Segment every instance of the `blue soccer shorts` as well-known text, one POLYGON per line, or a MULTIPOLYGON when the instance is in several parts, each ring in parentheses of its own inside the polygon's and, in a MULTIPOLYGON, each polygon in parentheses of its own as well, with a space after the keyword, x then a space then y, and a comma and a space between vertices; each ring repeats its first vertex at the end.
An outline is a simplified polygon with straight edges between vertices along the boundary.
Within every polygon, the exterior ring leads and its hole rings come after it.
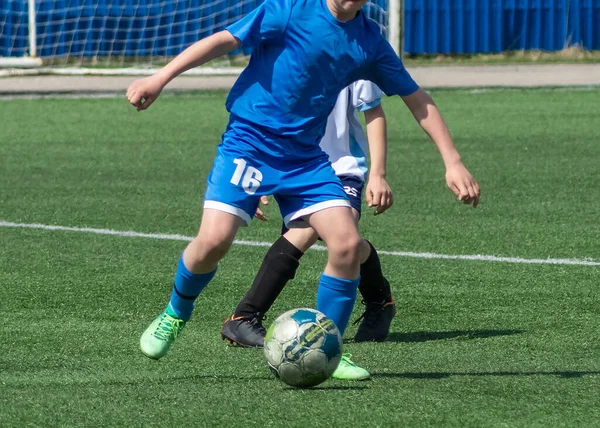
MULTIPOLYGON (((359 219, 361 215, 362 199, 362 194, 364 185, 364 181, 356 176, 348 175, 342 175, 338 177, 349 200, 351 208, 355 209, 359 214, 359 219)), ((282 226, 282 235, 284 235, 289 229, 284 223, 282 226)))
POLYGON ((348 197, 339 179, 336 175, 325 154, 317 158, 306 161, 290 160, 264 155, 263 153, 238 150, 234 144, 220 144, 217 150, 217 156, 207 182, 204 207, 230 213, 242 218, 248 225, 254 216, 261 195, 274 195, 286 225, 302 226, 302 217, 330 207, 351 207, 348 197))

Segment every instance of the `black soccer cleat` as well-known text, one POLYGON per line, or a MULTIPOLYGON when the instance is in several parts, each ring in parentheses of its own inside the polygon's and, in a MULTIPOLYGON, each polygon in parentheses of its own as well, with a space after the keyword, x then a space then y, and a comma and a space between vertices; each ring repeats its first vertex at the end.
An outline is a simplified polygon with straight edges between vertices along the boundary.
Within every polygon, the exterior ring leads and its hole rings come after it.
POLYGON ((378 342, 382 342, 386 340, 388 336, 392 320, 396 313, 395 301, 391 297, 382 303, 373 302, 369 303, 362 302, 366 307, 364 312, 360 318, 354 324, 362 320, 360 325, 354 338, 354 342, 366 342, 371 341, 378 342))
POLYGON ((222 329, 221 334, 222 339, 227 341, 228 344, 233 345, 237 345, 243 347, 257 347, 262 348, 264 345, 264 339, 266 335, 266 331, 262 324, 264 317, 262 314, 255 314, 253 318, 238 317, 231 315, 225 322, 222 329))

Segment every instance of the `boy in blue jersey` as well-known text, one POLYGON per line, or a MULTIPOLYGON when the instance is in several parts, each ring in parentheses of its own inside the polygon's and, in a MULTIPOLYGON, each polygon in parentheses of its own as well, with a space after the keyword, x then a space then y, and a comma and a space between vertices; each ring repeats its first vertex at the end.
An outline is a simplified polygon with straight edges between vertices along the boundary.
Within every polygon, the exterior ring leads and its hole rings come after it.
MULTIPOLYGON (((360 79, 342 90, 328 119, 325 134, 320 143, 321 148, 328 156, 334 170, 341 182, 351 204, 354 217, 357 223, 361 215, 362 191, 368 176, 365 194, 368 205, 376 208, 375 216, 384 212, 393 204, 393 195, 386 179, 387 137, 387 126, 385 114, 381 105, 382 91, 371 82, 360 79), (357 115, 359 111, 364 114, 368 139, 357 115), (366 156, 368 150, 371 167, 369 172, 366 156)), ((289 280, 293 279, 303 255, 319 238, 311 228, 295 228, 288 230, 284 227, 282 235, 269 249, 251 286, 230 317, 225 321, 221 334, 224 340, 245 347, 263 347, 266 331, 262 324, 262 320, 289 280)), ((355 342, 374 341, 386 341, 391 323, 396 311, 389 282, 383 275, 377 251, 373 248, 368 258, 360 267, 360 281, 358 289, 365 307, 363 315, 359 318, 361 322, 354 338, 355 342)), ((264 221, 268 220, 262 211, 258 209, 256 217, 264 221)), ((260 202, 267 205, 269 201, 264 196, 260 202)), ((356 379, 356 369, 351 378, 356 379)))
MULTIPOLYGON (((218 263, 231 247, 238 228, 249 223, 262 195, 274 194, 285 222, 289 226, 304 222, 311 226, 328 247, 328 261, 320 280, 317 293, 317 308, 334 321, 343 334, 356 299, 360 266, 369 256, 372 247, 359 236, 347 197, 327 158, 319 146, 329 114, 341 90, 352 82, 363 79, 372 81, 388 95, 400 95, 419 123, 435 142, 445 162, 447 183, 461 201, 477 205, 479 197, 478 185, 462 163, 439 111, 429 96, 419 89, 378 29, 360 10, 367 0, 266 0, 262 5, 233 25, 192 45, 154 75, 131 83, 127 93, 128 101, 139 110, 147 109, 157 98, 166 84, 181 73, 243 46, 253 48, 250 62, 231 90, 226 105, 230 118, 209 177, 199 234, 185 248, 179 263, 169 304, 141 336, 140 344, 143 354, 156 359, 164 356, 191 316, 194 301, 214 276, 218 263)), ((347 369, 341 363, 337 370, 347 369)))

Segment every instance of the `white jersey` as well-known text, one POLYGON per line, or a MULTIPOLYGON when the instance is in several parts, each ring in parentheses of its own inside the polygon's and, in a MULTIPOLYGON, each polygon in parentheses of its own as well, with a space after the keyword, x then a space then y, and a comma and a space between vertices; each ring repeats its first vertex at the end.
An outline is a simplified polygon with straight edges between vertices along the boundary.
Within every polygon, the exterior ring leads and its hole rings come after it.
POLYGON ((320 143, 322 150, 327 153, 337 176, 354 176, 365 182, 368 169, 366 155, 368 148, 367 138, 357 116, 357 111, 364 112, 381 104, 382 92, 376 85, 369 81, 358 80, 342 90, 332 111, 329 115, 325 134, 320 143))

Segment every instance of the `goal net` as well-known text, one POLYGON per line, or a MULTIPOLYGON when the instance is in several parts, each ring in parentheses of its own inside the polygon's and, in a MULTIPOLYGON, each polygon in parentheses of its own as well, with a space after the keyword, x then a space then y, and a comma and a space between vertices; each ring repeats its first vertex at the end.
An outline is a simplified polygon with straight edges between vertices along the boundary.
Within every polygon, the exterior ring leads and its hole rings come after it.
MULTIPOLYGON (((14 59, 40 58, 45 65, 94 65, 110 67, 134 67, 145 68, 161 65, 196 41, 220 30, 244 16, 260 4, 264 0, 0 0, 0 57, 14 59)), ((383 33, 389 36, 389 0, 371 0, 364 9, 369 17, 378 23, 383 33)), ((249 51, 233 52, 233 57, 242 54, 248 55, 249 51)))

